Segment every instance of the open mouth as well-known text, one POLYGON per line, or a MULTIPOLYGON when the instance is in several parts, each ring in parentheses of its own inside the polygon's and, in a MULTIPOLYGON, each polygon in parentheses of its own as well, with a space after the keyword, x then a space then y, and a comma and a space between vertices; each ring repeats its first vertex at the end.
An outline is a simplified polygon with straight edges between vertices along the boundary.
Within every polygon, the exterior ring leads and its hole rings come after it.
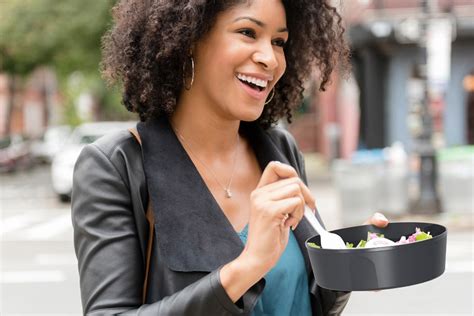
POLYGON ((269 79, 260 78, 255 76, 242 74, 243 73, 237 73, 236 77, 241 83, 245 85, 252 90, 256 92, 260 92, 264 91, 267 87, 269 83, 269 79))
POLYGON ((262 91, 266 88, 262 87, 261 87, 253 83, 248 82, 244 80, 238 78, 238 80, 239 80, 244 84, 250 87, 250 88, 260 92, 261 91, 262 91))

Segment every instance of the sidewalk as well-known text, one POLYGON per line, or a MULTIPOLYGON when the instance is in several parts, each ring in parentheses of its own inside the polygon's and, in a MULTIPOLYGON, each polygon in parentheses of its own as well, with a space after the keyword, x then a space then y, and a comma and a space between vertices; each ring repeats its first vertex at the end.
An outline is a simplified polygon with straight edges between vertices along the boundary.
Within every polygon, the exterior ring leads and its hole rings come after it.
POLYGON ((343 227, 342 215, 339 203, 338 193, 333 183, 330 170, 326 163, 317 155, 307 154, 305 157, 305 164, 309 187, 316 200, 316 204, 326 227, 329 230, 337 229, 343 227))
MULTIPOLYGON (((393 222, 403 221, 436 223, 447 227, 448 231, 446 254, 446 269, 442 276, 430 281, 411 286, 374 292, 369 291, 353 292, 343 314, 348 316, 375 315, 379 316, 410 315, 416 316, 436 314, 441 315, 472 315, 473 275, 473 257, 474 225, 473 214, 460 214, 444 213, 436 215, 415 215, 407 213, 396 217, 386 214, 389 220, 393 222)), ((316 199, 318 209, 328 229, 332 230, 344 227, 338 191, 333 182, 330 168, 316 155, 305 156, 306 164, 306 171, 310 188, 316 199)), ((365 219, 360 219, 361 225, 365 219)), ((413 264, 425 264, 417 262, 413 264)))
MULTIPOLYGON (((338 191, 333 181, 331 171, 328 165, 318 155, 310 154, 305 154, 306 170, 309 186, 316 199, 318 210, 321 214, 327 229, 332 230, 344 227, 338 191)), ((444 212, 440 214, 426 215, 420 215, 412 214, 408 213, 396 216, 389 214, 384 214, 392 221, 400 221, 423 222, 436 223, 445 226, 450 231, 460 232, 465 231, 474 231, 474 213, 456 213, 444 212)), ((365 219, 361 219, 361 225, 365 219)))

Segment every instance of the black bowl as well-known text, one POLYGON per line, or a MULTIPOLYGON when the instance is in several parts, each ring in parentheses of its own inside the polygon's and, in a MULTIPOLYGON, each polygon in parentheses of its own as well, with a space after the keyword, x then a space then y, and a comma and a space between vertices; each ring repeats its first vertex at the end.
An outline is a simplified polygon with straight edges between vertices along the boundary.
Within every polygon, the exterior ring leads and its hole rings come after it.
POLYGON ((358 291, 377 290, 402 287, 429 281, 441 275, 445 271, 446 253, 447 229, 443 226, 437 224, 417 222, 393 222, 383 229, 372 225, 356 226, 332 231, 342 237, 345 242, 354 243, 354 247, 362 239, 366 240, 368 231, 376 233, 383 233, 389 240, 398 241, 403 236, 408 236, 414 233, 417 227, 426 232, 430 232, 433 238, 408 244, 398 245, 376 248, 344 249, 340 250, 330 249, 318 249, 307 245, 308 241, 321 245, 319 235, 309 238, 306 243, 316 282, 321 287, 333 290, 346 291, 358 291))

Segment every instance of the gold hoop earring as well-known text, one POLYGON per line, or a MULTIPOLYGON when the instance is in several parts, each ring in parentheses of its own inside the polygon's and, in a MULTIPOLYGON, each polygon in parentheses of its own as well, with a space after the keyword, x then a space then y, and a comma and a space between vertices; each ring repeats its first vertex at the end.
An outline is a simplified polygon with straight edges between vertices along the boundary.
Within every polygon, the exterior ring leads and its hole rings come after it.
POLYGON ((195 66, 194 64, 194 60, 192 56, 190 56, 191 64, 191 81, 189 86, 186 85, 186 63, 183 64, 183 83, 186 90, 190 90, 194 82, 194 70, 195 66))
POLYGON ((269 100, 268 100, 263 104, 266 105, 271 102, 275 94, 275 88, 272 88, 272 94, 269 100))

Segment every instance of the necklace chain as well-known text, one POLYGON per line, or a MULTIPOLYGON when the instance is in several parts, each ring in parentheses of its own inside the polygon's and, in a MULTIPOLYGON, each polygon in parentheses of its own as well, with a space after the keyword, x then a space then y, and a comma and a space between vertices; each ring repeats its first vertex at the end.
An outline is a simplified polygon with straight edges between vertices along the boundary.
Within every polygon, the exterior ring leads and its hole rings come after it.
POLYGON ((237 142, 235 148, 233 160, 233 165, 231 174, 229 182, 227 186, 227 187, 221 184, 221 183, 213 171, 213 170, 208 167, 195 153, 192 149, 191 147, 192 147, 190 143, 183 137, 177 128, 173 128, 178 136, 183 142, 187 147, 192 155, 206 168, 215 180, 221 187, 224 191, 227 198, 232 198, 232 193, 231 189, 232 181, 234 176, 236 164, 236 160, 238 148, 240 140, 239 141, 239 136, 237 133, 237 142))

